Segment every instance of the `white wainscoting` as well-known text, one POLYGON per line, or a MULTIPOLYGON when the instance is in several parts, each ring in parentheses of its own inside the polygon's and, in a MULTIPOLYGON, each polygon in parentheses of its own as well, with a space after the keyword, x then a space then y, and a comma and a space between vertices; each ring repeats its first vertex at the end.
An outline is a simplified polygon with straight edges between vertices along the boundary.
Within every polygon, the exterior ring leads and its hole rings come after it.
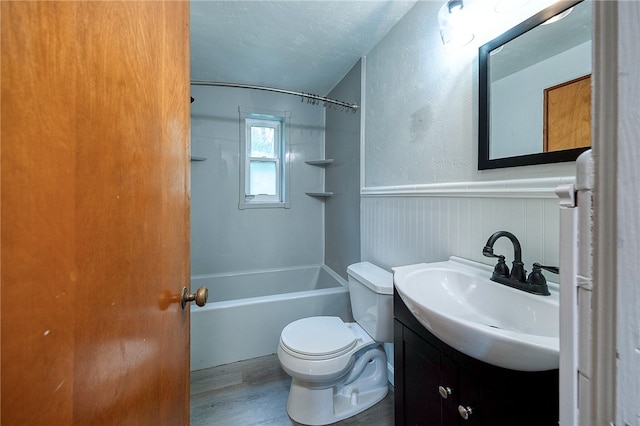
MULTIPOLYGON (((551 178, 422 185, 416 186, 364 188, 361 192, 361 235, 362 259, 386 268, 414 263, 440 261, 453 255, 493 265, 494 260, 482 256, 482 249, 491 233, 505 229, 515 234, 521 243, 526 270, 530 270, 533 262, 551 265, 559 265, 559 207, 554 191, 557 186, 575 182, 573 177, 551 178)), ((513 260, 513 249, 508 239, 500 239, 495 246, 495 252, 506 256, 508 264, 513 260)), ((550 279, 557 282, 557 276, 551 275, 550 279)))
MULTIPOLYGON (((559 265, 559 233, 560 211, 557 197, 554 192, 557 186, 574 183, 575 177, 534 179, 368 188, 361 189, 361 258, 389 270, 393 266, 446 260, 449 256, 454 255, 492 265, 496 261, 482 256, 482 249, 491 234, 500 230, 506 230, 516 234, 521 244, 525 268, 530 272, 533 261, 548 265, 559 265)), ((509 266, 513 259, 513 248, 507 238, 500 238, 494 247, 496 253, 505 255, 509 266)), ((393 345, 385 344, 388 361, 390 382, 393 383, 393 345)), ((548 279, 557 283, 559 277, 549 274, 548 279)))

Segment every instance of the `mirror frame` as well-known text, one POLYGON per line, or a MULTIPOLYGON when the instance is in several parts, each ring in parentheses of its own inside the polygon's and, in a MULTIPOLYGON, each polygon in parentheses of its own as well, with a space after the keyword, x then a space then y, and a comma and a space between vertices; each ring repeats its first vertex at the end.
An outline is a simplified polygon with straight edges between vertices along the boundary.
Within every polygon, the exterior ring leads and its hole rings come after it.
POLYGON ((584 1, 578 0, 569 2, 563 1, 550 6, 479 48, 479 113, 478 154, 478 169, 482 170, 551 163, 575 161, 580 154, 591 147, 586 147, 550 152, 544 152, 524 155, 491 159, 489 154, 490 138, 490 121, 489 60, 490 52, 500 46, 535 28, 550 18, 584 1))

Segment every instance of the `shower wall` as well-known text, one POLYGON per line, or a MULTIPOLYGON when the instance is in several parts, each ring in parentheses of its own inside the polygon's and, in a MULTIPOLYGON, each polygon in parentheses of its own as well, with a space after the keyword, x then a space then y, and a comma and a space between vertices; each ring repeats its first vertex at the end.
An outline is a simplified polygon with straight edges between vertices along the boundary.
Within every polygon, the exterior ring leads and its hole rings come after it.
MULTIPOLYGON (((334 193, 333 197, 328 198, 325 203, 325 264, 347 280, 346 268, 351 264, 360 261, 360 143, 361 109, 354 113, 330 108, 326 110, 326 156, 334 160, 332 164, 325 169, 326 189, 334 193)), ((329 98, 361 104, 361 60, 350 71, 330 93, 329 98)))
POLYGON ((295 96, 245 89, 222 87, 191 86, 191 94, 195 99, 192 107, 192 156, 205 157, 207 161, 191 161, 191 274, 196 275, 320 264, 324 263, 324 201, 305 195, 306 191, 320 191, 324 189, 324 170, 305 164, 305 160, 324 158, 325 118, 324 108, 307 104, 295 96), (238 209, 239 195, 239 144, 240 126, 238 107, 291 112, 288 144, 290 163, 290 192, 291 208, 238 209))

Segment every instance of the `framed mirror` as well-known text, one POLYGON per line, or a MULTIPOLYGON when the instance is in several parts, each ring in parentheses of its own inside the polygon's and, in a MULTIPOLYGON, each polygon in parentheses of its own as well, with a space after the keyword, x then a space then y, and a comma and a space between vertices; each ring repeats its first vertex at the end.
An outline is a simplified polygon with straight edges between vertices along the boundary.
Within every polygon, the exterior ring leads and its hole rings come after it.
POLYGON ((535 15, 483 46, 479 50, 479 147, 478 166, 479 170, 559 162, 573 161, 591 146, 591 88, 590 79, 592 63, 591 45, 592 5, 590 0, 575 1, 561 1, 535 15))

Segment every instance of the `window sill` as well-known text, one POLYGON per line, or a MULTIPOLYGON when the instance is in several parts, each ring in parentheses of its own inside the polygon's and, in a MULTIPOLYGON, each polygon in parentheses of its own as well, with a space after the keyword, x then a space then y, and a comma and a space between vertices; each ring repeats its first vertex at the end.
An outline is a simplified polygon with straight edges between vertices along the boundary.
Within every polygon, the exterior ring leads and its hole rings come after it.
POLYGON ((290 203, 288 202, 282 203, 284 202, 252 202, 250 203, 239 203, 238 207, 240 210, 249 209, 275 208, 279 208, 290 209, 290 203))

